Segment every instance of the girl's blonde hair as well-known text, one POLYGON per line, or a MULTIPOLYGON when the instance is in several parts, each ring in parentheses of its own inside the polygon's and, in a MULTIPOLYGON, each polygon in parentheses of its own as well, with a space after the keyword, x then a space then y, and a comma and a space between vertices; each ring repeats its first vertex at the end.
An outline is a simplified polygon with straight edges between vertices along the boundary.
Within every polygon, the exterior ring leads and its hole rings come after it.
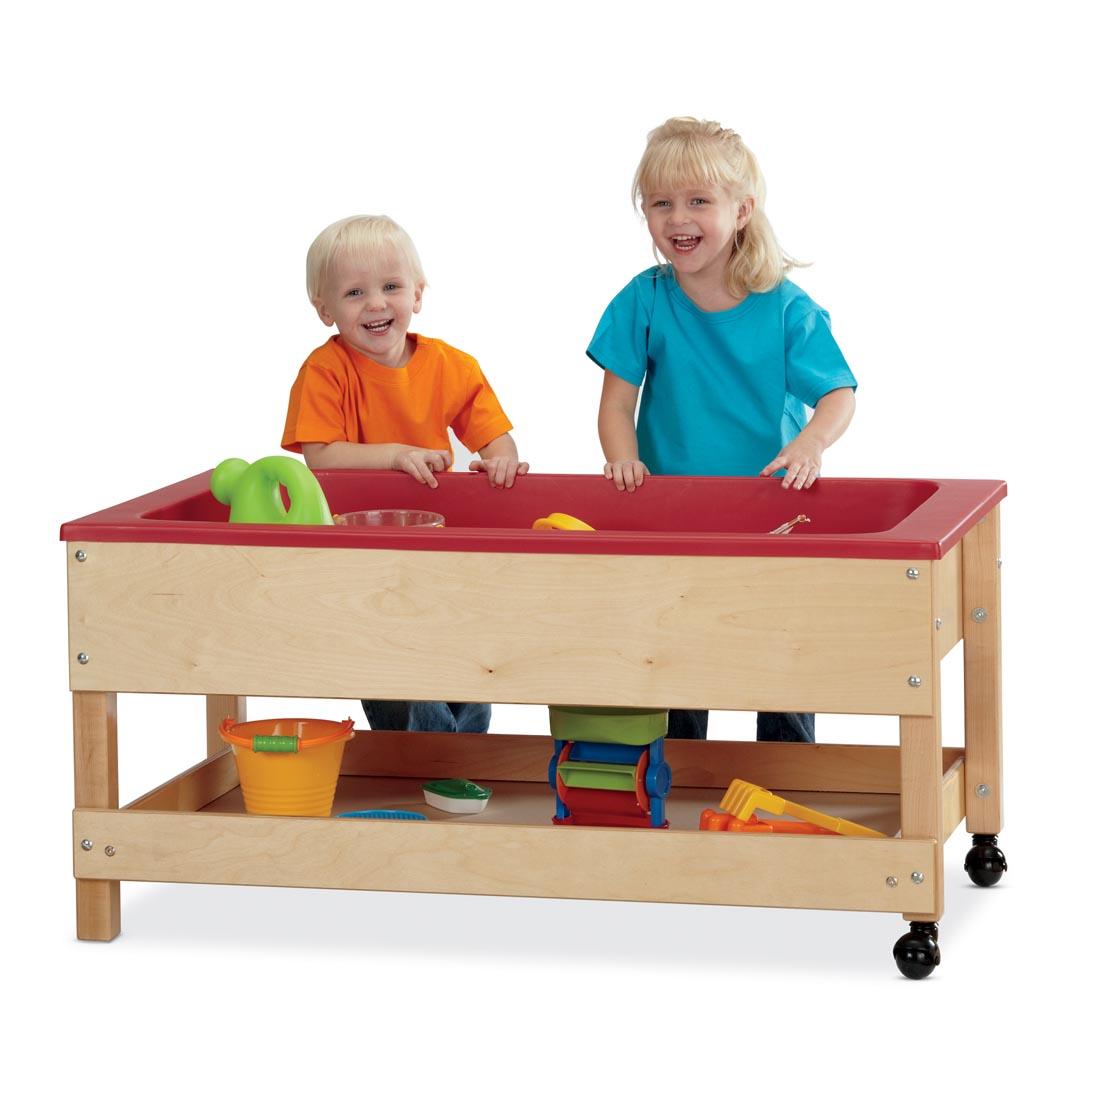
POLYGON ((718 122, 675 116, 650 133, 633 181, 633 198, 635 205, 644 209, 645 196, 701 185, 727 188, 737 204, 750 197, 754 200, 754 209, 747 224, 736 233, 725 273, 727 289, 736 296, 773 289, 793 267, 805 266, 787 255, 780 247, 764 212, 765 182, 755 157, 733 130, 723 128, 718 122))
POLYGON ((414 279, 421 288, 427 285, 420 259, 411 238, 396 222, 384 215, 371 216, 354 216, 337 221, 322 231, 312 243, 307 253, 306 268, 307 293, 311 302, 319 301, 334 264, 344 257, 362 260, 373 260, 388 250, 394 250, 407 262, 414 279))

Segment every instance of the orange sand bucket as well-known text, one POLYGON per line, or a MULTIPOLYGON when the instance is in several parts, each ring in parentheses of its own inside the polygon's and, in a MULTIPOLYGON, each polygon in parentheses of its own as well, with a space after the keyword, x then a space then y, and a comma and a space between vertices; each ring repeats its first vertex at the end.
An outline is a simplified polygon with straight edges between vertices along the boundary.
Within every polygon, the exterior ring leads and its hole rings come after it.
POLYGON ((355 735, 351 718, 342 722, 300 719, 275 719, 237 723, 227 717, 220 725, 220 736, 233 750, 246 810, 252 814, 298 816, 330 816, 345 743, 355 735))

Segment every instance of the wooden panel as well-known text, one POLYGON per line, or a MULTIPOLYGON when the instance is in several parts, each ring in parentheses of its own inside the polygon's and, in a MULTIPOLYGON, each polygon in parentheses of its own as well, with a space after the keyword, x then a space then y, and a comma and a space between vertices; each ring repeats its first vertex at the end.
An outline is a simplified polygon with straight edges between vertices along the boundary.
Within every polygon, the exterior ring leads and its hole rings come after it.
MULTIPOLYGON (((76 692, 73 696, 74 765, 75 807, 114 808, 118 806, 117 727, 117 701, 114 693, 76 692)), ((81 877, 74 863, 76 878, 76 918, 78 939, 108 941, 118 936, 121 929, 120 896, 119 882, 96 876, 101 881, 89 881, 81 877)), ((76 836, 76 850, 84 854, 79 844, 88 834, 76 836)))
POLYGON ((929 713, 928 693, 907 684, 913 674, 928 682, 932 660, 930 570, 924 562, 918 581, 906 578, 907 562, 874 560, 478 554, 154 544, 93 544, 84 564, 70 567, 70 632, 72 648, 89 654, 88 664, 71 663, 72 687, 146 692, 466 700, 900 714, 929 713))
POLYGON ((128 805, 126 809, 196 811, 238 786, 238 775, 232 752, 224 749, 216 756, 203 761, 128 805))
POLYGON ((934 635, 937 656, 941 659, 962 639, 962 554, 960 545, 956 544, 942 560, 930 563, 933 571, 935 599, 933 614, 940 624, 934 635))
POLYGON ((963 537, 965 740, 967 765, 966 802, 967 830, 972 833, 998 834, 1002 827, 1002 715, 1001 626, 999 508, 995 510, 963 537), (985 619, 979 622, 971 614, 978 608, 985 609, 985 619), (977 787, 984 784, 988 791, 986 797, 978 797, 977 787))
POLYGON ((924 840, 749 836, 647 830, 392 821, 373 824, 347 820, 251 817, 215 814, 182 815, 124 811, 89 811, 76 814, 75 831, 107 836, 117 853, 108 861, 98 849, 85 854, 76 844, 75 856, 83 876, 118 874, 126 880, 219 883, 702 903, 896 912, 924 904, 929 887, 912 883, 913 870, 933 881, 936 843, 924 840))
MULTIPOLYGON (((746 778, 772 790, 897 793, 899 789, 899 749, 895 746, 881 746, 774 744, 738 741, 665 741, 665 755, 674 772, 674 786, 725 789, 733 777, 746 778)), ((480 780, 544 781, 553 749, 551 737, 501 734, 477 735, 359 731, 346 748, 341 770, 343 775, 405 776, 435 779, 467 774, 480 780)), ((963 753, 959 748, 943 749, 943 771, 947 771, 963 753)))
POLYGON ((964 795, 965 777, 965 766, 961 758, 944 774, 942 799, 943 811, 943 836, 945 840, 951 835, 965 816, 965 799, 964 795))
POLYGON ((225 747, 219 732, 222 721, 228 717, 239 723, 246 721, 246 698, 238 695, 208 695, 206 699, 206 723, 207 755, 212 758, 222 752, 225 747))

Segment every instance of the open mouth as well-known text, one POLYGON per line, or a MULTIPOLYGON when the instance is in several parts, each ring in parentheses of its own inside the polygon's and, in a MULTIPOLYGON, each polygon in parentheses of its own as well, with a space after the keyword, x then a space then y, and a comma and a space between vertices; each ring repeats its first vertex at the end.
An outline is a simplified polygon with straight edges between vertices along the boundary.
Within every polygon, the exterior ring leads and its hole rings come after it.
POLYGON ((386 332, 392 325, 393 319, 386 319, 386 320, 364 323, 361 327, 371 334, 380 334, 386 332))
POLYGON ((670 238, 671 244, 676 252, 684 253, 688 253, 692 251, 697 247, 701 240, 701 236, 677 235, 670 238))

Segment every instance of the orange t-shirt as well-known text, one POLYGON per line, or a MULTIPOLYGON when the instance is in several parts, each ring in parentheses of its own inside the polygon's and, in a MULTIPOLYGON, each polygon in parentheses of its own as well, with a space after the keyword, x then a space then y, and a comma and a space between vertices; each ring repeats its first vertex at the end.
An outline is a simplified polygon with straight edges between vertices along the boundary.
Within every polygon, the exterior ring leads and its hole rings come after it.
POLYGON ((513 428, 475 359, 439 340, 415 335, 416 349, 404 367, 387 368, 347 346, 337 335, 309 355, 292 386, 282 448, 300 453, 304 443, 329 443, 339 441, 376 444, 397 443, 450 452, 449 426, 468 451, 475 452, 513 428))

